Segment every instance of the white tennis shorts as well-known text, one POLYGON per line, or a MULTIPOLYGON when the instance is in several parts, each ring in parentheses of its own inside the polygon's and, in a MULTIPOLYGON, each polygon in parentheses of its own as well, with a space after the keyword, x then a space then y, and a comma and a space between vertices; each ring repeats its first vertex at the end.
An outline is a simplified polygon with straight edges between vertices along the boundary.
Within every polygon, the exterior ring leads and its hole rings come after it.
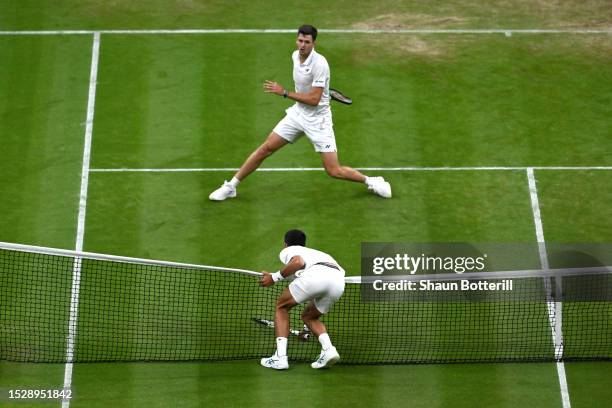
POLYGON ((298 303, 302 303, 313 299, 315 307, 323 314, 328 312, 333 304, 340 298, 344 291, 345 282, 343 272, 321 265, 315 265, 306 270, 296 279, 290 283, 289 290, 294 299, 298 303))
POLYGON ((318 116, 310 118, 299 113, 289 108, 286 115, 276 126, 272 131, 292 144, 304 134, 305 134, 313 145, 316 152, 337 152, 334 130, 333 132, 333 123, 331 115, 318 116))

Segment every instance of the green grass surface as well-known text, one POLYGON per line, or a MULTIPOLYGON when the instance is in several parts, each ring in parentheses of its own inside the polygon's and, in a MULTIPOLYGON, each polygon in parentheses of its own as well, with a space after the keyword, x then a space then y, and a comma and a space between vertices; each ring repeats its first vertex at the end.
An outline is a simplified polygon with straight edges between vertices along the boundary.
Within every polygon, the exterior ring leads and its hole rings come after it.
POLYGON ((475 400, 465 396, 478 394, 477 402, 488 406, 513 407, 518 401, 544 407, 558 407, 560 402, 553 364, 441 366, 416 366, 360 367, 338 366, 326 372, 315 372, 306 365, 297 365, 285 373, 262 371, 255 361, 209 364, 126 364, 121 369, 105 365, 76 365, 75 388, 82 390, 83 399, 74 401, 74 407, 84 406, 97 407, 111 402, 115 404, 128 402, 128 406, 140 407, 173 405, 184 407, 219 405, 235 407, 250 406, 278 406, 288 404, 298 407, 355 406, 416 407, 473 406, 475 400))
MULTIPOLYGON (((401 406, 419 407, 472 406, 476 403, 499 407, 513 407, 520 403, 546 407, 560 407, 560 400, 555 369, 552 364, 504 364, 397 366, 338 367, 325 373, 314 372, 305 365, 295 365, 289 373, 269 372, 260 368, 255 361, 215 363, 180 363, 76 364, 74 371, 75 398, 70 405, 76 407, 105 407, 110 405, 132 407, 158 407, 169 406, 193 407, 223 404, 227 406, 273 406, 284 404, 290 399, 293 406, 355 406, 357 397, 362 406, 401 406)), ((599 406, 605 406, 611 397, 609 384, 612 363, 566 363, 566 370, 569 380, 572 406, 577 408, 599 406)), ((4 390, 23 387, 61 388, 64 366, 53 364, 22 364, 2 361, 0 365, 0 388, 4 390)), ((12 404, 0 399, 7 406, 27 407, 58 406, 57 402, 16 402, 12 404)))
POLYGON ((612 389, 608 386, 612 380, 612 363, 608 362, 604 363, 569 363, 565 365, 569 383, 569 390, 571 394, 572 407, 576 408, 606 406, 612 395, 612 389))
POLYGON ((0 406, 5 407, 11 407, 15 406, 24 408, 58 406, 60 402, 52 400, 18 400, 9 400, 8 390, 37 389, 61 389, 63 385, 64 365, 52 364, 15 363, 4 361, 0 361, 0 391, 3 393, 0 396, 0 406))
POLYGON ((385 175, 394 185, 394 199, 386 201, 369 194, 363 185, 334 181, 321 172, 292 172, 288 173, 256 173, 241 186, 238 199, 222 203, 210 203, 206 196, 230 174, 188 173, 154 174, 91 174, 89 214, 86 235, 87 248, 130 256, 151 257, 259 270, 278 267, 277 257, 282 247, 282 237, 287 228, 302 227, 309 232, 312 245, 332 253, 352 276, 360 273, 360 242, 394 241, 435 242, 455 241, 488 242, 499 239, 505 242, 531 242, 534 236, 525 172, 376 173, 385 175), (291 199, 299 196, 302 204, 296 206, 291 199), (167 236, 183 236, 181 240, 167 240, 167 236), (445 211, 451 200, 455 211, 445 211), (336 201, 331 203, 324 198, 332 195, 336 201), (340 231, 350 231, 349 237, 340 231), (184 240, 194 244, 186 246, 184 240))
MULTIPOLYGON (((463 166, 612 165, 610 129, 612 80, 610 35, 467 35, 377 36, 322 34, 317 48, 330 60, 333 84, 354 97, 353 107, 334 106, 334 119, 341 160, 353 166, 463 166)), ((381 173, 393 183, 394 199, 385 201, 369 195, 362 186, 333 181, 321 173, 257 173, 240 187, 238 199, 225 203, 209 203, 206 195, 232 173, 128 174, 90 174, 85 250, 171 260, 260 269, 275 269, 283 231, 297 226, 306 229, 314 246, 331 252, 353 275, 359 272, 359 244, 363 241, 414 241, 534 242, 535 236, 525 172, 507 172, 381 173)), ((102 36, 91 167, 237 167, 279 120, 288 102, 261 92, 261 81, 270 78, 289 85, 293 35, 102 36)), ((287 373, 269 372, 251 360, 225 363, 180 363, 76 364, 73 374, 74 407, 117 406, 396 406, 562 406, 555 364, 380 366, 339 366, 322 374, 299 362, 287 373)), ((92 36, 60 37, 0 37, 0 136, 2 155, 0 162, 0 240, 67 248, 74 248, 92 36)), ((90 0, 46 3, 27 1, 0 3, 0 29, 225 28, 293 28, 307 20, 322 28, 610 28, 612 12, 606 1, 531 2, 510 1, 421 4, 410 2, 244 2, 102 2, 90 0)), ((609 171, 546 171, 536 171, 545 237, 550 242, 610 242, 612 227, 608 199, 612 194, 609 171)), ((606 406, 610 398, 610 363, 566 363, 572 407, 606 406)), ((64 366, 0 362, 0 389, 62 387, 64 366)), ((269 167, 315 167, 321 164, 306 139, 270 158, 269 167)), ((36 299, 39 287, 12 279, 29 299, 36 299)), ((8 402, 0 395, 0 406, 56 406, 60 403, 8 402)), ((6 297, 0 300, 4 318, 17 311, 6 297)), ((85 304, 82 319, 95 320, 95 311, 85 304)), ((580 341, 589 341, 588 320, 580 341)), ((3 325, 2 340, 10 333, 3 325)))
MULTIPOLYGON (((612 218, 612 208, 608 205, 603 204, 612 201, 611 172, 585 171, 563 173, 542 171, 537 173, 542 204, 541 208, 546 236, 547 240, 554 242, 612 242, 612 230, 609 222, 612 218)), ((610 147, 604 144, 601 150, 610 152, 610 147)))
MULTIPOLYGON (((355 99, 353 107, 337 106, 333 112, 340 159, 355 166, 368 167, 398 166, 611 165, 612 155, 599 142, 609 136, 609 119, 612 115, 612 74, 601 67, 612 62, 610 42, 607 36, 546 35, 537 37, 469 36, 440 35, 423 37, 388 35, 375 36, 322 34, 318 50, 328 56, 332 68, 332 85, 343 89, 355 99)), ((93 167, 237 167, 271 130, 291 103, 262 92, 261 83, 272 78, 287 86, 291 85, 290 54, 294 48, 292 35, 226 35, 174 36, 105 36, 101 49, 96 132, 106 136, 94 139, 93 167), (235 69, 237 61, 249 61, 249 69, 235 69)), ((320 161, 309 144, 301 142, 271 158, 266 166, 320 166, 320 161)))
POLYGON ((0 9, 0 27, 7 29, 165 28, 294 28, 307 21, 316 22, 319 26, 328 28, 343 27, 429 28, 433 27, 446 28, 482 28, 499 27, 503 28, 564 27, 605 27, 612 15, 609 5, 605 0, 569 1, 560 2, 515 0, 511 1, 498 0, 490 1, 484 5, 481 1, 471 0, 459 3, 450 1, 430 3, 416 3, 403 0, 394 0, 378 3, 337 0, 332 3, 316 0, 308 2, 274 0, 270 1, 215 0, 135 1, 127 3, 115 0, 110 2, 68 0, 51 4, 42 4, 34 0, 27 0, 18 2, 2 2, 0 9))
POLYGON ((91 38, 79 37, 62 38, 54 37, 0 37, 0 76, 5 79, 0 84, 0 138, 2 145, 2 159, 0 163, 0 188, 2 195, 0 202, 0 235, 2 240, 70 248, 74 247, 81 163, 83 152, 83 136, 91 55, 91 38))

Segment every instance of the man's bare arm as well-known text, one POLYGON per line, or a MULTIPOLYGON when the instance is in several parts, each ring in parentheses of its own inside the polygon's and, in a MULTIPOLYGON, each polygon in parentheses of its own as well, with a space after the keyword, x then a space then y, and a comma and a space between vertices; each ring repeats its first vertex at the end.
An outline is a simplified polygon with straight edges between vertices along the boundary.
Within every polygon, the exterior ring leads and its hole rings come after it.
POLYGON ((307 104, 313 106, 317 106, 319 103, 323 92, 323 88, 319 87, 313 87, 310 92, 306 93, 289 92, 289 91, 285 89, 279 84, 273 81, 266 80, 264 84, 264 91, 267 93, 273 93, 280 96, 285 96, 291 99, 301 103, 307 104))
MULTIPOLYGON (((282 279, 286 278, 290 276, 296 272, 304 268, 305 263, 302 257, 297 255, 292 257, 290 261, 278 272, 276 272, 281 274, 282 279)), ((273 278, 271 273, 263 271, 263 275, 261 279, 261 285, 265 287, 271 286, 275 282, 273 278)))

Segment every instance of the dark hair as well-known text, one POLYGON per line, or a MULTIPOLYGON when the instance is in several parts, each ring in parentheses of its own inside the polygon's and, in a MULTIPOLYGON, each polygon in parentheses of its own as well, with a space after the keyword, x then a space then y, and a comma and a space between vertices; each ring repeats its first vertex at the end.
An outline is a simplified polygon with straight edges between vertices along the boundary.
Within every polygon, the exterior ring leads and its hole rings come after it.
POLYGON ((316 40, 317 35, 318 31, 317 30, 314 26, 305 24, 305 25, 300 26, 298 29, 298 34, 308 35, 312 36, 313 42, 316 40))
POLYGON ((285 234, 284 241, 287 245, 288 246, 298 245, 301 246, 305 246, 306 242, 306 236, 304 232, 300 230, 295 229, 289 231, 285 234))

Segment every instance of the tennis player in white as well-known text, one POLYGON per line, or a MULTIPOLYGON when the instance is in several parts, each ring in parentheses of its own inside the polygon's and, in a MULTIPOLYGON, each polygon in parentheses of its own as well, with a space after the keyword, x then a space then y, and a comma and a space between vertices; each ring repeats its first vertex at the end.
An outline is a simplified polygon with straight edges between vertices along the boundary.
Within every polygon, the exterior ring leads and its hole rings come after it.
POLYGON ((333 304, 340 298, 344 291, 344 278, 345 272, 331 256, 323 252, 305 247, 306 235, 301 230, 291 230, 286 233, 284 238, 285 248, 280 252, 279 257, 285 266, 277 272, 273 273, 264 272, 261 281, 262 286, 267 287, 294 274, 298 277, 290 283, 277 300, 275 314, 276 352, 270 357, 261 359, 261 365, 265 367, 280 370, 288 368, 287 347, 287 339, 290 331, 289 310, 298 304, 309 301, 302 314, 302 320, 319 340, 322 350, 318 358, 310 366, 317 369, 331 366, 340 360, 338 352, 332 344, 324 324, 318 318, 328 312, 333 304))
POLYGON ((325 170, 329 176, 340 179, 363 183, 376 194, 385 198, 392 198, 391 185, 381 177, 367 177, 355 169, 339 164, 330 106, 329 86, 330 80, 330 69, 326 59, 314 50, 317 32, 313 26, 305 25, 298 28, 297 49, 292 55, 295 92, 289 91, 274 81, 264 81, 264 91, 294 100, 295 104, 286 110, 286 115, 276 126, 266 139, 246 160, 231 180, 225 181, 223 185, 209 195, 209 200, 218 201, 236 197, 237 185, 259 167, 265 159, 287 144, 292 143, 305 134, 321 157, 325 170))

